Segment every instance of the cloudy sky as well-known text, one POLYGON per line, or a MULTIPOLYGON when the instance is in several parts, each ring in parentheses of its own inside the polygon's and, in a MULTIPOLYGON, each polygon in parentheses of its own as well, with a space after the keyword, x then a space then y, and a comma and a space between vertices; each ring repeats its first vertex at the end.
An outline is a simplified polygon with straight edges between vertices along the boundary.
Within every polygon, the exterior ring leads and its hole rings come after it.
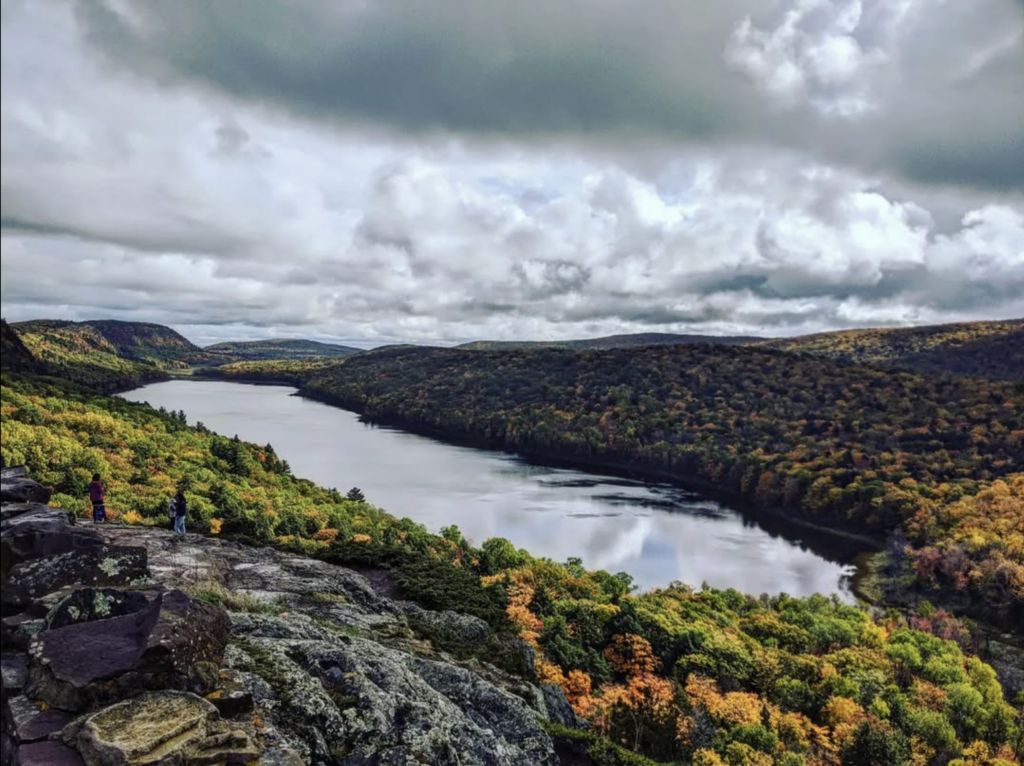
POLYGON ((440 3, 344 0, 338 2, 11 2, 2 3, 2 311, 10 321, 38 317, 143 319, 171 324, 194 340, 306 336, 350 342, 453 342, 481 338, 560 338, 643 331, 789 335, 833 328, 1024 316, 1024 2, 1020 0, 687 0, 440 3))

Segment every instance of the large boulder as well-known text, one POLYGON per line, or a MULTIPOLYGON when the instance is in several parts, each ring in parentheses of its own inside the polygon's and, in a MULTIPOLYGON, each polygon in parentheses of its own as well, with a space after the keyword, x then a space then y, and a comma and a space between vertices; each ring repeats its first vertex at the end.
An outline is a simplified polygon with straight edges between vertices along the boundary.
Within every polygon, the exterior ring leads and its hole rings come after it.
POLYGON ((216 708, 205 700, 191 693, 177 691, 163 691, 147 693, 118 703, 90 715, 68 727, 63 734, 64 742, 74 742, 88 766, 214 766, 229 766, 254 762, 262 753, 247 731, 220 722, 216 708))
POLYGON ((94 588, 87 587, 74 590, 58 602, 47 614, 44 619, 45 629, 52 630, 76 623, 88 622, 122 616, 142 611, 149 606, 149 599, 145 591, 125 591, 108 588, 94 588))
POLYGON ((92 530, 70 525, 67 513, 39 504, 17 504, 3 507, 5 514, 0 526, 0 565, 4 578, 8 577, 14 567, 25 562, 54 556, 70 552, 95 550, 103 547, 103 539, 92 530), (21 511, 15 515, 9 512, 13 509, 21 511))
POLYGON ((217 710, 202 698, 187 692, 165 691, 147 694, 112 705, 88 717, 80 728, 77 738, 77 747, 88 766, 133 766, 137 764, 182 764, 188 748, 197 744, 207 736, 210 723, 218 718, 217 710))
POLYGON ((0 479, 0 502, 25 503, 48 503, 52 494, 52 488, 44 486, 23 476, 6 476, 0 479))
POLYGON ((147 550, 141 546, 102 546, 80 548, 44 558, 33 559, 14 565, 4 580, 2 602, 5 607, 25 608, 47 595, 72 585, 126 586, 142 583, 148 577, 147 550))
MULTIPOLYGON (((26 690, 35 697, 63 710, 76 711, 121 698, 143 689, 188 689, 191 668, 201 661, 220 665, 231 627, 223 608, 193 599, 180 591, 147 592, 143 608, 106 618, 68 624, 38 633, 32 638, 29 648, 31 663, 26 690)), ((138 600, 126 593, 112 596, 122 609, 138 604, 138 600)), ((110 591, 91 591, 93 600, 111 598, 110 591)), ((60 614, 66 611, 63 601, 55 610, 60 614)), ((88 593, 82 600, 89 601, 88 593)))

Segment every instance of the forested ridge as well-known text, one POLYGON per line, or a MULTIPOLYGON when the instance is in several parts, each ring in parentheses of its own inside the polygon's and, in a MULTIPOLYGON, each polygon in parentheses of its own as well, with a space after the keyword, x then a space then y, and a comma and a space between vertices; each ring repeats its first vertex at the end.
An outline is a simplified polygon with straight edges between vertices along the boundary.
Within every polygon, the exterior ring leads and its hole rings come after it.
POLYGON ((191 358, 192 363, 198 365, 217 365, 261 361, 307 360, 339 359, 362 351, 353 347, 299 339, 270 339, 268 340, 227 342, 217 343, 205 347, 191 358))
POLYGON ((766 340, 756 336, 722 336, 648 332, 644 333, 620 334, 594 338, 553 341, 475 341, 462 344, 455 348, 469 350, 522 350, 540 348, 562 348, 576 350, 591 350, 635 347, 653 345, 709 344, 728 345, 742 345, 766 340))
POLYGON ((894 545, 891 564, 906 584, 937 591, 961 606, 1016 626, 1024 619, 1024 411, 1020 389, 1010 383, 925 376, 747 347, 678 346, 590 352, 556 350, 512 351, 405 350, 355 358, 313 376, 301 391, 381 419, 526 452, 656 471, 733 492, 763 507, 907 536, 909 546, 894 545))
MULTIPOLYGON (((238 363, 257 362, 264 368, 292 363, 295 369, 318 369, 327 360, 337 361, 360 350, 349 347, 303 340, 277 340, 225 343, 200 348, 172 329, 158 324, 109 320, 74 322, 59 320, 35 320, 3 325, 4 345, 22 345, 33 355, 36 372, 47 372, 107 392, 123 390, 166 378, 169 372, 185 372, 195 368, 206 371, 238 363)), ((252 374, 257 377, 265 373, 257 371, 252 374)))
POLYGON ((241 382, 264 383, 277 383, 301 386, 315 373, 338 364, 338 358, 300 358, 298 359, 278 359, 239 361, 195 370, 196 377, 220 379, 241 382))
POLYGON ((166 369, 186 367, 185 359, 196 347, 169 328, 158 325, 104 321, 79 323, 54 320, 37 320, 11 324, 3 322, 4 345, 19 343, 33 356, 33 368, 38 372, 49 374, 107 392, 122 390, 166 377, 166 369))
POLYGON ((408 520, 398 520, 351 493, 347 496, 296 478, 270 445, 251 444, 186 425, 183 413, 166 413, 62 383, 4 373, 2 392, 3 460, 26 465, 35 477, 56 487, 52 503, 86 514, 85 487, 93 471, 101 473, 108 485, 108 514, 134 524, 165 524, 167 500, 176 487, 186 487, 192 529, 259 544, 269 543, 341 563, 357 563, 390 568, 404 594, 432 608, 452 608, 485 618, 500 634, 488 647, 468 647, 438 633, 430 641, 459 657, 484 652, 488 661, 563 687, 574 709, 592 723, 588 733, 551 726, 552 736, 598 763, 628 766, 665 762, 713 766, 823 766, 833 764, 914 764, 996 766, 1018 763, 1023 750, 1019 713, 1007 700, 991 668, 973 656, 970 634, 958 620, 923 603, 914 616, 878 615, 822 597, 754 596, 678 584, 644 594, 634 592, 629 575, 587 570, 579 559, 561 563, 538 559, 499 538, 472 544, 453 526, 435 534, 408 520), (501 636, 520 636, 536 648, 536 660, 525 668, 501 636))
POLYGON ((971 377, 1018 381, 1024 378, 1024 319, 977 322, 906 328, 863 329, 829 332, 792 338, 759 341, 757 345, 794 352, 809 353, 835 359, 884 366, 894 366, 914 369, 927 373, 950 373, 971 377))

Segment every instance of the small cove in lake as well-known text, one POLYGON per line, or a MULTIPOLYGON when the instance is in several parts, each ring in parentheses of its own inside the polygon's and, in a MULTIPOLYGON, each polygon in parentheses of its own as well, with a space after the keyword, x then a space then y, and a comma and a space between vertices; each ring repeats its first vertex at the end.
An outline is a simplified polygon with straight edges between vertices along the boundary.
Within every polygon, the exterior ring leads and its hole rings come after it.
POLYGON ((121 395, 126 399, 186 412, 190 423, 201 421, 214 432, 272 446, 298 476, 343 491, 358 485, 370 502, 397 516, 408 516, 434 531, 454 523, 477 545, 490 537, 504 537, 533 554, 559 560, 579 556, 587 567, 629 572, 643 590, 678 580, 697 587, 703 582, 752 594, 784 592, 794 596, 836 592, 844 601, 853 601, 851 582, 856 557, 868 546, 778 518, 751 518, 722 502, 669 483, 639 480, 538 463, 508 453, 457 445, 396 429, 363 423, 355 413, 293 395, 294 387, 180 379, 150 384, 121 395))

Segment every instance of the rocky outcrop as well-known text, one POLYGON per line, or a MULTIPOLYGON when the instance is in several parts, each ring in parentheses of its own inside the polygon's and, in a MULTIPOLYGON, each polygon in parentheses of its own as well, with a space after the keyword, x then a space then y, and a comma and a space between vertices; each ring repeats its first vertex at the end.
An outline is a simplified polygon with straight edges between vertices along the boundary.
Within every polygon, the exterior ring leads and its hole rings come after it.
MULTIPOLYGON (((88 614, 92 618, 41 631, 32 638, 28 649, 32 662, 26 689, 28 694, 60 709, 78 711, 121 698, 140 689, 175 689, 188 687, 191 670, 199 662, 221 662, 231 626, 223 610, 191 598, 180 591, 131 593, 84 588, 69 596, 70 600, 91 602, 88 614), (120 615, 112 614, 115 610, 126 612, 120 615), (134 611, 126 611, 133 605, 138 608, 134 611)), ((45 623, 62 623, 78 609, 61 602, 49 614, 45 623)))
POLYGON ((44 486, 28 478, 24 467, 5 467, 0 470, 0 503, 48 503, 52 494, 52 489, 44 486))
POLYGON ((129 766, 156 764, 191 766, 225 766, 229 764, 245 764, 256 760, 262 753, 248 732, 240 728, 232 728, 220 721, 217 709, 209 702, 193 694, 181 692, 167 691, 145 694, 108 707, 88 717, 75 729, 77 749, 88 766, 129 766))
POLYGON ((5 504, 2 535, 4 555, 3 763, 83 763, 93 766, 141 764, 193 765, 249 763, 282 766, 304 764, 503 764, 529 766, 560 763, 542 718, 573 727, 578 722, 560 689, 531 681, 533 657, 530 647, 513 636, 495 636, 485 622, 457 611, 431 611, 394 598, 354 571, 292 554, 193 535, 178 543, 164 529, 71 523, 63 513, 30 500, 5 504), (508 661, 493 665, 497 653, 508 655, 508 661))
MULTIPOLYGON (((143 546, 123 545, 108 545, 95 530, 74 525, 68 514, 39 503, 19 501, 2 505, 3 516, 0 525, 0 570, 3 580, 1 602, 6 612, 27 608, 46 595, 65 587, 85 584, 118 586, 139 584, 147 574, 146 550, 143 546)), ((23 484, 29 480, 18 479, 23 484)))

